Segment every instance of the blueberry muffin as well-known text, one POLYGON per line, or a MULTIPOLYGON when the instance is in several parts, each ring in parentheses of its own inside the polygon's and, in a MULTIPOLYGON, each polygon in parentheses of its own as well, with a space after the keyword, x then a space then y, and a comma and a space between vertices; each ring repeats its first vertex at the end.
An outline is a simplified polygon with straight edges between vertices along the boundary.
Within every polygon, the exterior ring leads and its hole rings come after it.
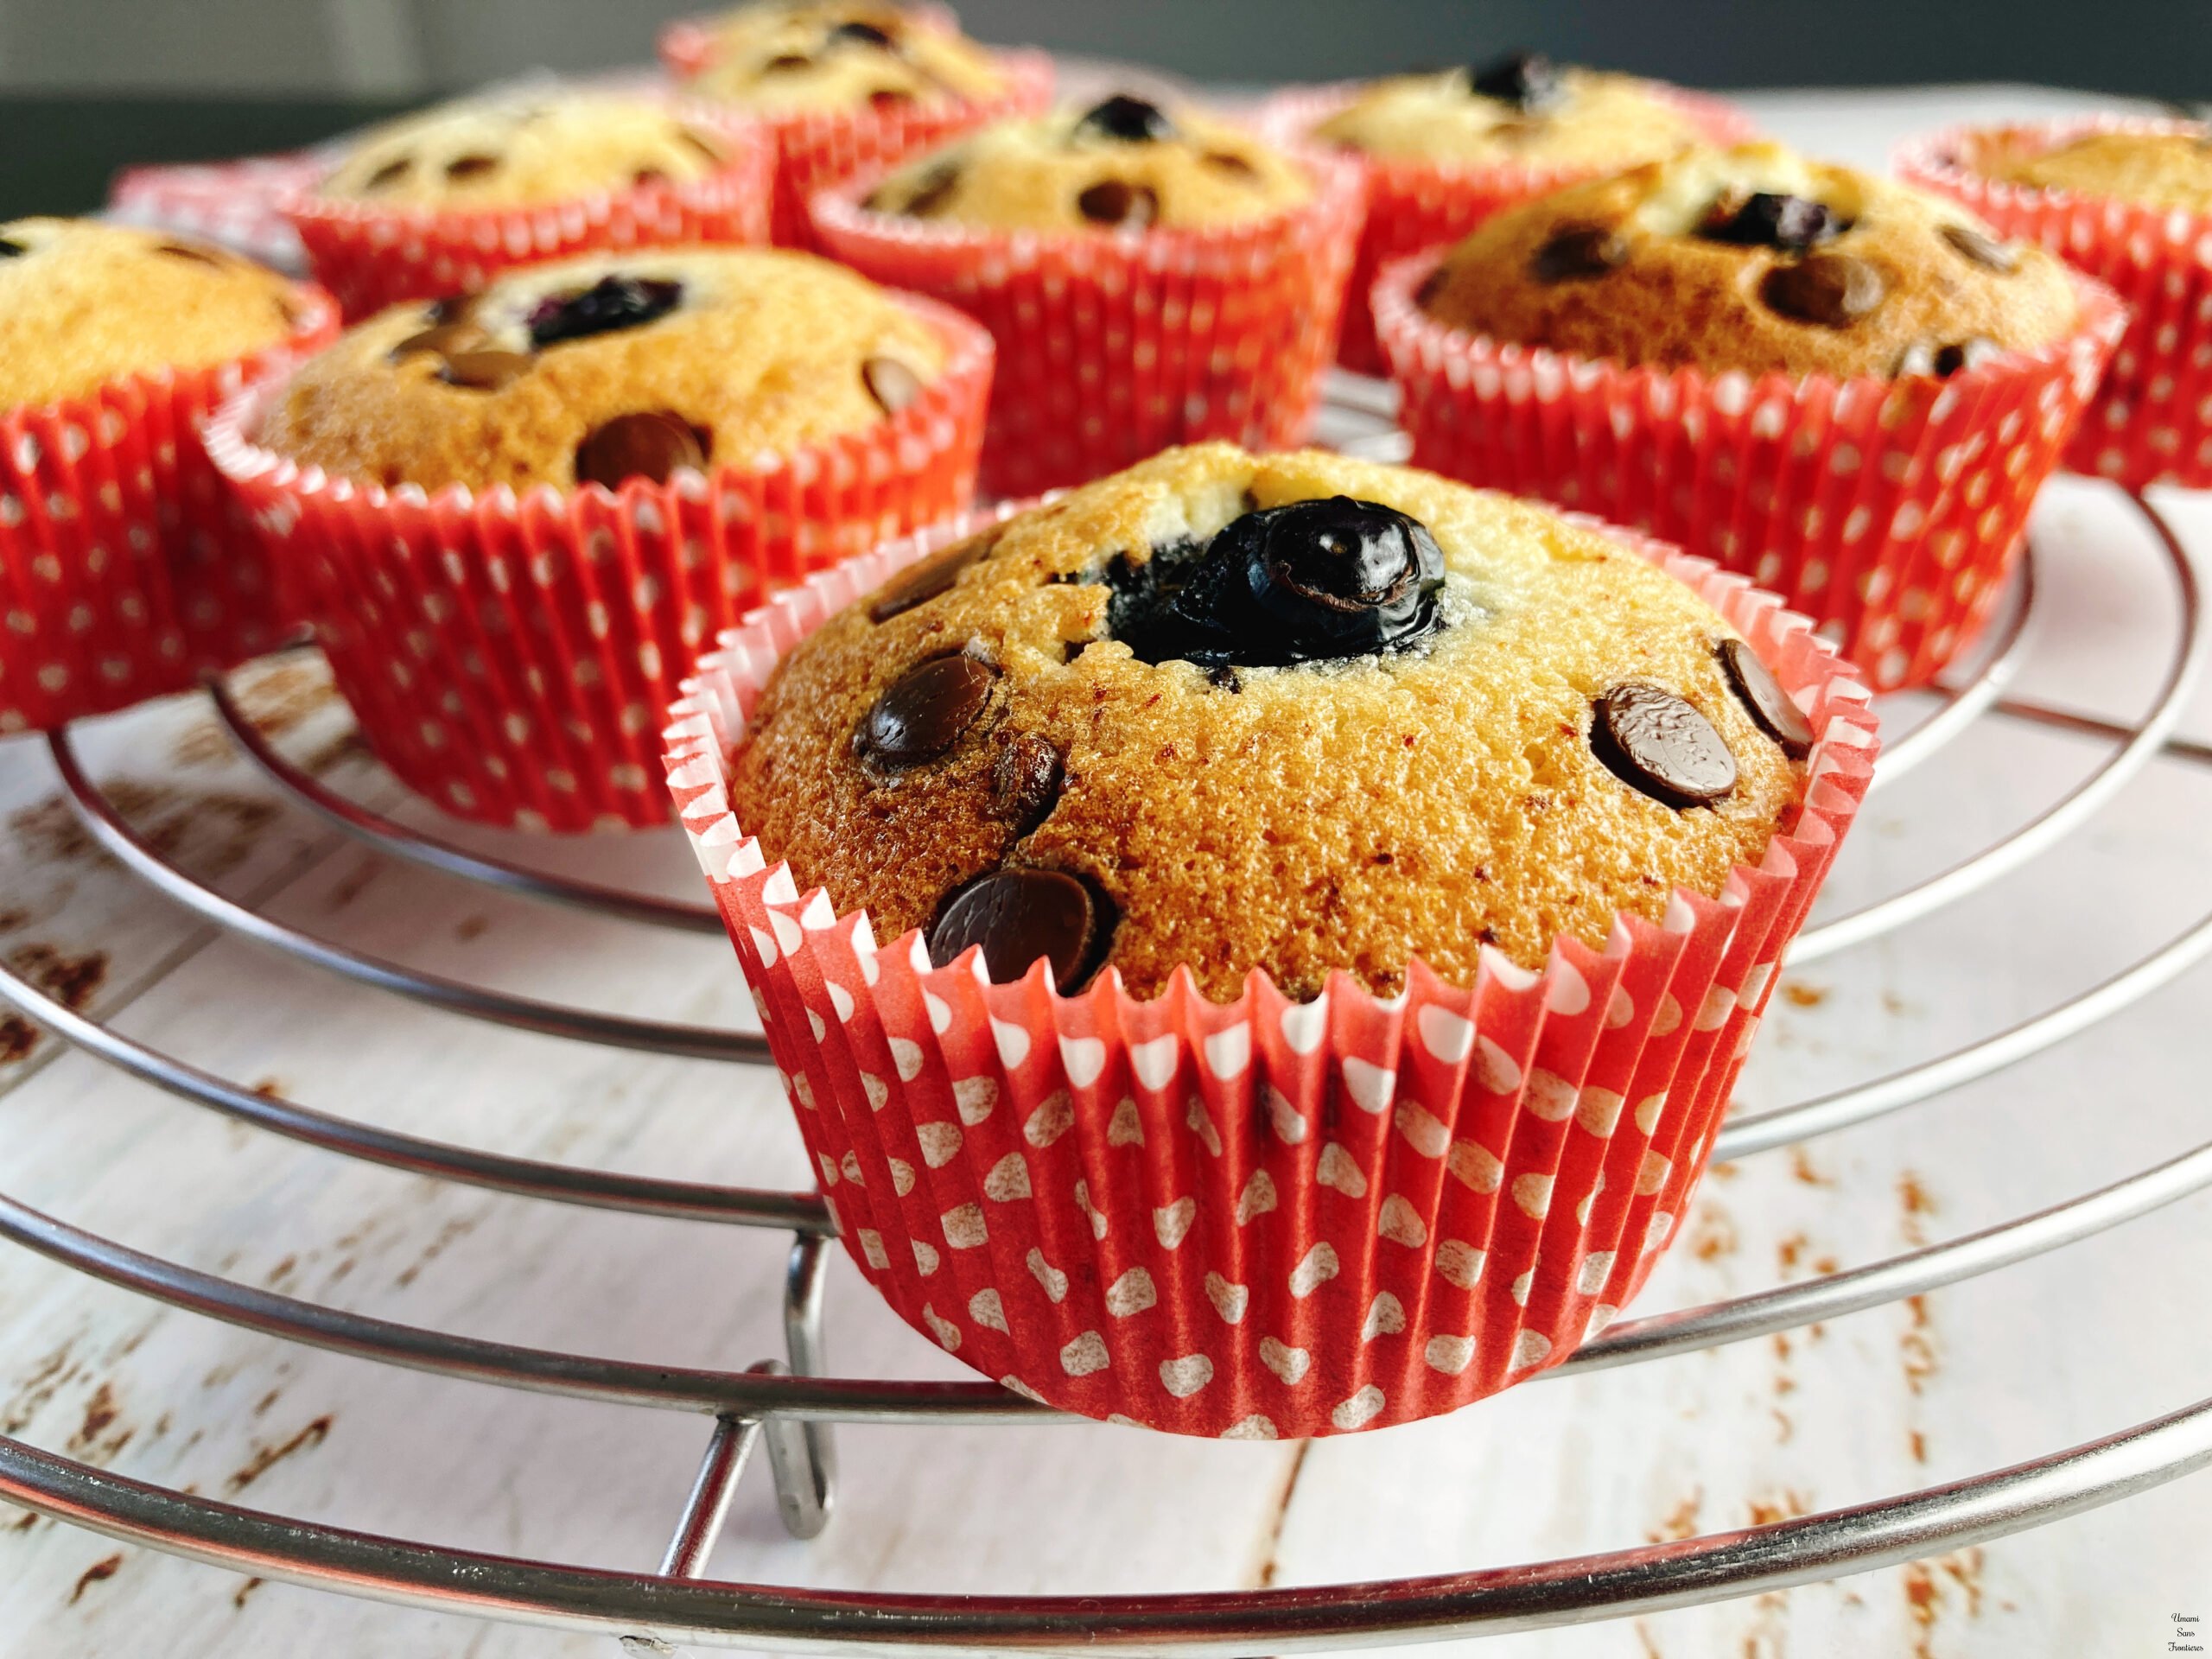
POLYGON ((633 476, 663 481, 677 470, 755 461, 872 426, 915 401, 945 362, 945 343, 931 326, 857 274, 808 256, 760 250, 638 251, 531 267, 509 274, 474 298, 396 307, 358 326, 292 376, 258 433, 263 446, 328 474, 390 486, 619 486, 633 476))
POLYGON ((1624 75, 1556 66, 1541 54, 1517 54, 1491 64, 1375 81, 1314 130, 1316 138, 1371 156, 1447 163, 1519 162, 1551 167, 1621 167, 1658 159, 1701 140, 1701 130, 1687 111, 1653 83, 1624 75))
POLYGON ((824 3, 767 3, 745 7, 705 26, 709 61, 687 87, 699 93, 766 111, 838 109, 989 97, 1002 89, 1004 78, 984 49, 931 18, 868 0, 829 0, 824 3))
POLYGON ((82 396, 118 378, 165 369, 212 368, 276 345, 293 333, 303 319, 298 289, 283 276, 216 247, 172 234, 77 220, 35 218, 0 224, 0 409, 45 404, 82 396))
POLYGON ((2047 148, 2038 145, 1994 149, 1978 158, 1978 170, 1986 177, 2029 186, 2195 213, 2212 213, 2212 134, 2197 130, 2094 130, 2047 148))
POLYGON ((998 121, 907 164, 875 188, 867 204, 873 211, 983 229, 1048 231, 1224 227, 1266 219, 1309 200, 1314 187, 1303 168, 1249 135, 1188 111, 1169 112, 1142 99, 1117 93, 1089 108, 998 121))
POLYGON ((1961 207, 1887 180, 1801 158, 1770 143, 1697 151, 1573 186, 1498 213, 1455 246, 1418 296, 1423 310, 1446 325, 1497 339, 1633 365, 1805 376, 1947 375, 2002 352, 2041 347, 2073 330, 2078 307, 2063 265, 2039 249, 2004 242, 1961 207))
POLYGON ((729 162, 721 138, 667 105, 647 98, 550 91, 498 95, 451 103, 379 127, 364 137, 321 183, 323 198, 379 207, 448 209, 505 208, 546 203, 659 182, 683 183, 721 170, 729 162))
POLYGON ((778 668, 730 763, 729 798, 738 823, 842 908, 867 906, 881 940, 918 927, 940 965, 975 944, 1000 982, 1046 957, 1064 992, 1110 964, 1136 995, 1158 994, 1181 963, 1211 997, 1232 998, 1256 968, 1295 997, 1313 995, 1337 968, 1389 993, 1416 954, 1448 980, 1471 983, 1484 943, 1535 969, 1561 931, 1601 946, 1619 911, 1657 919, 1678 886, 1711 895, 1796 817, 1812 734, 1802 713, 1714 610, 1634 552, 1547 509, 1416 472, 1308 451, 1262 457, 1217 443, 1171 451, 1005 521, 910 569, 809 635, 778 668))

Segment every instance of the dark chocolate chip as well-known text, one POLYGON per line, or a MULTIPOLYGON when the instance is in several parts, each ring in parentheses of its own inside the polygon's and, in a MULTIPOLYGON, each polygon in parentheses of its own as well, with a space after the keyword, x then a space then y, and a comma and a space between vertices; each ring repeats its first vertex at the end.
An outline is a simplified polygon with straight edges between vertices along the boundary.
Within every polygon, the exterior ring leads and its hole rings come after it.
POLYGON ((1716 802, 1732 792, 1738 777, 1734 760, 1717 730, 1694 707, 1669 691, 1647 683, 1628 682, 1613 688, 1595 702, 1590 740, 1593 753, 1622 782, 1670 807, 1680 809, 1716 802))
POLYGON ((1600 277, 1622 266, 1630 255, 1628 241, 1619 232, 1603 226, 1567 226, 1555 232, 1532 257, 1529 273, 1537 282, 1548 284, 1600 277))
POLYGON ((1809 753, 1815 734, 1799 706, 1744 640, 1728 638, 1720 643, 1715 652, 1732 689, 1758 728, 1774 741, 1791 760, 1802 760, 1809 753))
POLYGON ((880 27, 863 22, 854 21, 839 23, 829 32, 828 39, 833 44, 851 44, 872 46, 881 49, 893 49, 895 44, 892 35, 880 27))
POLYGON ((532 343, 538 347, 650 323, 674 308, 682 298, 682 285, 677 281, 609 275, 582 291, 547 296, 531 312, 529 327, 532 343))
POLYGON ((993 771, 993 798, 995 810, 1012 824, 1016 837, 1027 836, 1048 817, 1058 804, 1064 781, 1064 759, 1058 748, 1048 740, 1034 734, 1015 735, 1001 751, 993 771))
POLYGON ((1259 177, 1258 169, 1246 157, 1224 150, 1208 151, 1200 158, 1203 163, 1218 171, 1247 181, 1255 181, 1259 177))
POLYGON ((1144 143, 1173 141, 1179 134, 1172 119, 1153 102, 1128 94, 1116 92, 1093 106, 1078 119, 1072 130, 1073 138, 1097 138, 1122 143, 1144 143))
POLYGON ((495 156, 479 154, 471 154, 456 157, 448 162, 445 169, 448 178, 457 181, 480 177, 497 168, 500 164, 500 158, 495 156))
POLYGON ((1779 315, 1823 327, 1843 328, 1877 309, 1885 296, 1888 285, 1880 270, 1872 264, 1847 254, 1816 253, 1798 263, 1778 264, 1764 277, 1759 292, 1766 305, 1779 315))
POLYGON ((1727 196, 1716 202, 1699 227, 1698 234, 1705 239, 1742 245, 1768 247, 1792 253, 1802 252, 1847 229, 1847 223, 1826 204, 1815 200, 1783 194, 1761 192, 1741 196, 1727 196))
POLYGON ((1466 71, 1470 89, 1475 94, 1509 104, 1527 112, 1555 107, 1566 95, 1566 85, 1560 71, 1548 57, 1540 53, 1516 53, 1466 71))
POLYGON ((918 374, 906 364, 892 357, 877 356, 868 359, 861 366, 861 376, 871 395, 887 414, 895 415, 914 403, 923 393, 923 383, 918 374))
POLYGON ((1158 197, 1150 188, 1131 185, 1121 180, 1106 180, 1084 189, 1077 198, 1077 210, 1091 222, 1112 226, 1149 226, 1157 219, 1158 197))
POLYGON ((956 655, 934 658, 912 668, 880 694, 860 723, 854 740, 860 759, 885 772, 904 770, 935 759, 950 750, 983 711, 998 676, 995 670, 969 656, 956 655))
POLYGON ((411 158, 402 156, 386 163, 378 168, 365 181, 364 188, 369 191, 378 191, 397 183, 409 175, 412 167, 411 158))
POLYGON ((677 469, 702 469, 711 450, 710 435, 668 411, 644 411, 617 416, 594 430, 579 445, 575 456, 575 473, 578 484, 595 483, 614 491, 632 477, 664 483, 677 469))
POLYGON ((1016 868, 987 874, 951 892, 942 903, 930 929, 928 946, 933 965, 948 966, 971 945, 980 947, 987 975, 994 984, 1018 981, 1040 957, 1050 965, 1057 988, 1071 995, 1092 977, 1106 957, 1116 918, 1112 903, 1088 882, 1059 870, 1016 868))
POLYGON ((938 552, 907 568, 877 591, 868 609, 871 620, 880 624, 941 595, 953 587, 962 571, 987 555, 1001 532, 997 527, 938 552))
POLYGON ((29 251, 25 245, 6 238, 0 238, 0 258, 10 258, 21 257, 29 251))
POLYGON ((477 390, 499 390, 531 371, 534 359, 525 354, 495 349, 456 352, 448 355, 438 378, 450 385, 477 390))
POLYGON ((1974 336, 1962 341, 1943 346, 1934 355, 1934 372, 1942 377, 1973 369, 2001 354, 2003 348, 1987 337, 1974 336))
POLYGON ((2018 264, 2018 250, 1968 225, 1955 223, 1941 226, 1941 234, 1955 251, 1969 261, 1993 271, 2009 274, 2016 270, 2018 264))

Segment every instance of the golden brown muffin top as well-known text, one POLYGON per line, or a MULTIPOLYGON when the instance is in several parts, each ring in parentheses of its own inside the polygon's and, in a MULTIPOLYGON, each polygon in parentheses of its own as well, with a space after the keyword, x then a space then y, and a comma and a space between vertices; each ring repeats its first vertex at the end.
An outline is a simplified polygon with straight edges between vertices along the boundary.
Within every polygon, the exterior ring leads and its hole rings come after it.
POLYGON ((944 365, 946 346, 935 329, 858 274, 807 255, 758 250, 674 250, 603 255, 514 271, 471 300, 398 305, 357 326, 296 372, 262 424, 260 443, 328 474, 391 486, 604 484, 777 455, 873 424, 914 400, 944 365))
POLYGON ((1624 75, 1554 66, 1539 54, 1521 54, 1488 65, 1386 79, 1372 83, 1314 130, 1315 137, 1370 155, 1444 162, 1521 162, 1533 165, 1617 168, 1662 158, 1703 137, 1698 124, 1657 84, 1624 75))
POLYGON ((768 111, 850 109, 865 105, 982 99, 1001 91, 1005 79, 986 50, 932 19, 873 0, 819 0, 778 3, 741 7, 708 26, 712 55, 699 74, 685 85, 694 92, 768 111))
POLYGON ((1980 156, 1977 170, 1992 178, 2090 196, 2115 199, 2146 206, 2202 213, 2212 212, 2212 132, 2198 130, 2093 131, 2048 148, 2024 143, 1980 156))
POLYGON ((45 404, 84 395, 112 380, 167 368, 200 369, 231 362, 284 340, 302 318, 300 291, 283 276, 224 250, 169 232, 124 228, 87 220, 32 218, 0 224, 0 409, 45 404))
POLYGON ((1446 979, 1471 983, 1484 942, 1535 968, 1560 931, 1601 947, 1618 911, 1658 919, 1677 886, 1715 896, 1738 863, 1755 862, 1801 801, 1805 741, 1784 747, 1758 722, 1720 656, 1735 635, 1694 592, 1624 547, 1543 508, 1414 471, 1308 451, 1262 457, 1219 443, 1172 450, 1024 513, 909 571, 828 621, 780 664, 732 759, 730 798, 737 823, 842 909, 866 906, 883 941, 921 927, 941 963, 982 934, 994 978, 1014 977, 1043 953, 1065 991, 1105 961, 1141 996, 1186 962, 1208 995, 1230 998, 1256 967, 1293 995, 1312 995, 1338 968, 1387 993, 1417 954, 1446 979), (1643 775, 1608 732, 1635 749, 1662 725, 1699 758, 1643 775))
POLYGON ((377 206, 461 209, 505 207, 553 202, 659 181, 684 182, 719 171, 728 163, 723 140, 666 105, 647 98, 550 91, 501 93, 448 104, 382 125, 364 137, 321 184, 321 196, 377 206))
POLYGON ((986 229, 1053 231, 1220 227, 1262 219, 1310 200, 1313 186, 1304 168, 1249 135, 1188 110, 1170 111, 1130 94, 1116 94, 1092 106, 997 121, 907 164, 875 188, 867 205, 878 211, 986 229))
POLYGON ((2062 264, 2038 249, 2005 242, 1961 207, 1891 181, 1758 144, 1698 151, 1565 188, 1494 215, 1453 249, 1419 298, 1423 309, 1445 324, 1505 340, 1631 364, 1802 376, 1948 374, 1998 353, 2044 346, 2074 327, 2078 307, 2062 264))

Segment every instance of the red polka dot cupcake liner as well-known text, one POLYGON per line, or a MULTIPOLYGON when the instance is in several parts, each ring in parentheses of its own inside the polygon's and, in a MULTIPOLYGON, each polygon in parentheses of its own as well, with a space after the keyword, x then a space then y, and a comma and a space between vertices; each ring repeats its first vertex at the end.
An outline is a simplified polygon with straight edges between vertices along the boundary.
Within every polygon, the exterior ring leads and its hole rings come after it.
POLYGON ((1020 497, 1104 476, 1171 446, 1217 438, 1265 450, 1303 442, 1313 419, 1357 238, 1363 194, 1358 169, 1330 156, 1304 155, 1316 188, 1308 202, 1260 222, 1223 229, 1048 233, 985 230, 874 213, 860 205, 881 175, 861 175, 813 198, 814 223, 825 252, 881 283, 931 294, 977 318, 997 340, 1000 361, 983 458, 983 486, 994 494, 1020 497))
MULTIPOLYGON (((1378 272, 1390 260, 1459 238, 1499 210, 1609 170, 1602 167, 1541 165, 1523 162, 1449 163, 1415 158, 1370 156, 1338 149, 1366 175, 1368 206, 1337 349, 1337 361, 1354 372, 1379 376, 1388 372, 1366 301, 1378 272)), ((1260 128, 1278 142, 1319 143, 1313 131, 1366 88, 1359 82, 1286 89, 1272 96, 1262 109, 1260 128)), ((1671 87, 1659 87, 1657 95, 1679 106, 1714 144, 1732 145, 1756 137, 1757 126, 1746 113, 1719 99, 1671 87)))
POLYGON ((947 341, 946 365, 914 402, 871 429, 795 451, 621 486, 423 492, 334 479, 258 446, 252 436, 283 387, 267 385, 230 402, 208 429, 209 450, 249 509, 286 576, 296 611, 313 626, 369 747, 408 786, 459 817, 533 830, 570 831, 658 825, 671 815, 658 764, 661 716, 697 651, 778 586, 964 510, 971 500, 994 356, 988 335, 964 317, 923 299, 901 297, 947 341))
POLYGON ((2019 554, 2031 505, 2072 437, 2126 322, 2125 308, 2097 283, 2074 277, 2082 319, 2073 333, 2037 351, 2008 353, 1944 379, 1762 376, 1637 366, 1507 343, 1445 326, 1421 311, 1413 296, 1444 255, 1434 250, 1387 266, 1373 293, 1377 332, 1402 397, 1400 421, 1413 440, 1412 463, 1472 483, 1540 497, 1647 531, 1747 575, 1808 616, 1881 692, 1926 684, 1971 644, 1993 612, 2019 554))
POLYGON ((773 141, 752 123, 688 105, 686 116, 713 132, 728 151, 728 166, 696 180, 657 181, 556 202, 512 207, 461 209, 391 207, 327 198, 303 188, 287 197, 283 208, 303 245, 315 277, 337 296, 350 323, 403 302, 476 291, 509 269, 562 258, 639 248, 701 244, 766 244, 776 163, 773 141))
POLYGON ((304 270, 305 253, 283 207, 298 191, 312 187, 329 165, 329 157, 315 150, 207 163, 140 165, 125 168, 112 181, 107 204, 107 215, 124 223, 146 225, 181 232, 226 245, 280 270, 304 270))
POLYGON ((1380 999, 1341 973, 1316 1000, 1294 1003, 1257 971, 1234 1002, 1208 1001, 1182 969, 1156 1000, 1134 1001, 1110 969, 1080 995, 1058 996, 1041 962, 1018 983, 987 984, 977 951, 935 969, 917 932, 879 945, 865 911, 842 914, 745 832, 726 796, 728 757, 781 655, 832 614, 957 531, 878 550, 784 593, 720 642, 671 713, 667 779, 733 940, 843 1243, 864 1276, 908 1323, 1009 1389, 1084 1415, 1205 1437, 1299 1438, 1394 1424, 1455 1409, 1561 1362, 1633 1298, 1685 1213, 1789 940, 1796 934, 1865 793, 1878 746, 1866 692, 1805 620, 1710 563, 1638 543, 1727 617, 1806 710, 1817 737, 1796 821, 1713 898, 1678 891, 1660 923, 1622 916, 1601 950, 1562 937, 1538 974, 1485 947, 1472 988, 1446 984, 1414 959, 1401 995, 1380 999))
POLYGON ((2212 486, 2212 213, 2190 213, 1984 178, 1977 169, 1984 158, 2026 147, 2046 149, 2095 130, 2205 132, 2202 124, 2102 117, 2024 126, 1954 130, 1910 142, 1894 158, 1901 176, 1960 201, 2008 238, 2033 241, 2110 287, 2128 307, 2133 317, 2100 390, 2064 458, 2069 467, 2136 487, 2161 481, 2199 488, 2212 486))
MULTIPOLYGON (((887 102, 855 110, 747 111, 773 135, 779 156, 772 226, 773 241, 779 245, 818 251, 805 204, 813 194, 861 171, 884 171, 911 156, 999 118, 1040 114, 1052 101, 1055 72, 1052 58, 1042 51, 995 51, 991 60, 1003 79, 999 92, 988 97, 887 102)), ((712 66, 718 50, 709 20, 685 20, 669 25, 658 38, 661 61, 680 85, 690 81, 712 66)), ((910 15, 913 20, 949 32, 957 28, 950 12, 943 8, 920 8, 910 15)))
POLYGON ((0 733, 44 729, 192 686, 202 672, 226 668, 280 644, 285 620, 260 538, 202 447, 200 423, 226 397, 336 337, 339 308, 320 289, 294 290, 295 328, 285 341, 219 367, 124 377, 86 396, 0 414, 0 733))

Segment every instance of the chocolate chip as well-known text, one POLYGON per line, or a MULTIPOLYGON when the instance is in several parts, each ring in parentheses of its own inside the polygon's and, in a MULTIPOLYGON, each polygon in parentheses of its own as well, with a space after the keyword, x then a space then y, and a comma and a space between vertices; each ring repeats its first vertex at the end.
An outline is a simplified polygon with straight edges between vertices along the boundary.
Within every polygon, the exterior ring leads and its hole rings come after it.
POLYGON ((226 267, 232 262, 214 250, 186 244, 171 242, 159 245, 155 251, 159 253, 213 267, 226 267))
POLYGON ((1733 757, 1710 721, 1685 700, 1656 685, 1633 681, 1613 687, 1595 702, 1590 739, 1593 753, 1622 782, 1665 804, 1678 809, 1715 802, 1731 793, 1738 776, 1733 757))
POLYGON ((1974 336, 1965 340, 1942 346, 1934 355, 1934 372, 1939 376, 1947 377, 1963 371, 1971 370, 2001 354, 2003 348, 1987 337, 1974 336))
POLYGON ((1046 818, 1058 804, 1064 781, 1064 759, 1058 748, 1048 740, 1034 734, 1018 734, 1001 750, 993 771, 993 798, 995 810, 1012 824, 1016 837, 1027 836, 1046 818))
POLYGON ((1702 238, 1740 245, 1769 247, 1791 253, 1802 252, 1840 233, 1848 225, 1824 202, 1783 194, 1761 192, 1741 196, 1725 196, 1713 207, 1697 230, 1702 238))
POLYGON ((1630 253, 1627 239, 1611 228, 1596 226, 1567 226, 1555 232, 1533 256, 1529 271, 1536 282, 1549 284, 1600 277, 1625 264, 1630 253))
POLYGON ((428 315, 432 323, 442 324, 466 320, 473 310, 476 296, 467 294, 450 294, 435 298, 428 307, 428 315))
POLYGON ((912 565, 879 589, 868 609, 871 620, 880 624, 938 597, 952 588, 961 572, 988 554, 1002 531, 996 527, 912 565))
POLYGON ((677 470, 703 468, 711 449, 710 435, 668 411, 645 411, 617 416, 592 431, 577 448, 574 472, 578 484, 595 483, 614 491, 632 477, 664 483, 677 470))
POLYGON ((1448 268, 1443 264, 1440 264, 1425 276, 1416 289, 1414 296, 1416 306, 1426 310, 1446 286, 1450 275, 1448 268))
POLYGON ((534 359, 525 354, 494 349, 458 352, 448 355, 437 378, 450 385, 476 390, 499 390, 531 371, 534 359))
POLYGON ((645 168, 638 170, 632 176, 633 188, 645 188, 666 183, 669 176, 663 169, 656 168, 645 168))
POLYGON ((1993 271, 2009 274, 2018 267, 2018 251, 2015 247, 1997 239, 1970 226, 1953 222, 1942 226, 1940 233, 1954 250, 1971 262, 1993 271))
POLYGON ((1809 753, 1815 737, 1814 730, 1796 702, 1744 640, 1728 638, 1719 645, 1715 652, 1732 689, 1758 728, 1777 743, 1791 760, 1802 760, 1809 753))
POLYGON ((855 44, 871 46, 884 49, 893 49, 895 44, 893 36, 882 28, 862 22, 846 22, 837 25, 829 32, 828 39, 833 44, 855 44))
POLYGON ((984 710, 997 677, 997 671, 969 656, 955 655, 934 658, 910 670, 880 695, 861 722, 854 739, 860 759, 880 770, 899 772, 932 760, 950 750, 984 710))
POLYGON ((1084 189, 1077 199, 1078 210, 1085 219, 1096 223, 1142 228, 1152 225, 1157 219, 1158 203, 1155 193, 1147 187, 1133 186, 1121 180, 1107 180, 1084 189))
POLYGON ((894 358, 879 356, 868 359, 861 366, 861 376, 870 393, 886 413, 894 415, 912 404, 923 393, 923 383, 918 374, 910 366, 894 358))
POLYGON ((391 348, 389 358, 396 363, 413 355, 432 353, 445 356, 472 351, 483 344, 485 337, 481 329, 468 322, 441 322, 401 340, 391 348))
POLYGON ((766 72, 783 73, 805 69, 811 67, 814 60, 809 56, 800 54, 785 54, 768 60, 763 67, 766 72))
POLYGON ((880 87, 870 92, 868 100, 871 105, 879 109, 895 108, 913 102, 913 94, 906 89, 893 87, 880 87))
POLYGON ((609 275, 582 291, 547 296, 531 312, 529 326, 532 344, 538 347, 650 323, 676 308, 682 296, 682 285, 676 281, 609 275))
POLYGON ((893 207, 880 190, 871 196, 868 205, 874 211, 896 211, 917 217, 929 217, 943 207, 958 184, 960 171, 957 165, 946 162, 934 168, 918 183, 902 207, 893 207))
POLYGON ((471 154, 456 157, 448 162, 445 171, 449 180, 461 181, 481 176, 497 168, 500 163, 500 157, 482 154, 471 154))
POLYGON ((1509 104, 1525 111, 1535 111, 1556 106, 1565 98, 1567 87, 1560 71, 1548 57, 1540 53, 1516 53, 1465 72, 1472 93, 1509 104))
POLYGON ((1112 903, 1088 882, 1059 870, 1016 868, 987 874, 951 892, 941 904, 929 931, 928 947, 933 965, 948 966, 971 945, 980 947, 987 975, 994 984, 1017 981, 1041 957, 1051 968, 1055 985, 1063 994, 1073 995, 1096 973, 1106 957, 1116 918, 1112 903))
POLYGON ((1761 285, 1761 296, 1769 308, 1782 315, 1823 327, 1842 328, 1873 311, 1885 297, 1887 284, 1880 270, 1868 262, 1844 253, 1814 254, 1799 263, 1779 264, 1769 272, 1761 285))
POLYGON ((1071 135, 1074 139, 1095 138, 1123 143, 1170 142, 1179 136, 1175 125, 1164 111, 1149 101, 1125 93, 1116 93, 1088 110, 1077 122, 1071 135))
POLYGON ((716 166, 723 165, 728 158, 721 144, 690 128, 681 128, 677 134, 678 139, 704 160, 716 166))
POLYGON ((10 258, 21 257, 29 251, 25 245, 6 238, 0 238, 0 258, 10 258))
POLYGON ((1202 162, 1216 170, 1246 181, 1256 181, 1259 175, 1257 168, 1245 157, 1225 150, 1208 151, 1200 157, 1202 162))

